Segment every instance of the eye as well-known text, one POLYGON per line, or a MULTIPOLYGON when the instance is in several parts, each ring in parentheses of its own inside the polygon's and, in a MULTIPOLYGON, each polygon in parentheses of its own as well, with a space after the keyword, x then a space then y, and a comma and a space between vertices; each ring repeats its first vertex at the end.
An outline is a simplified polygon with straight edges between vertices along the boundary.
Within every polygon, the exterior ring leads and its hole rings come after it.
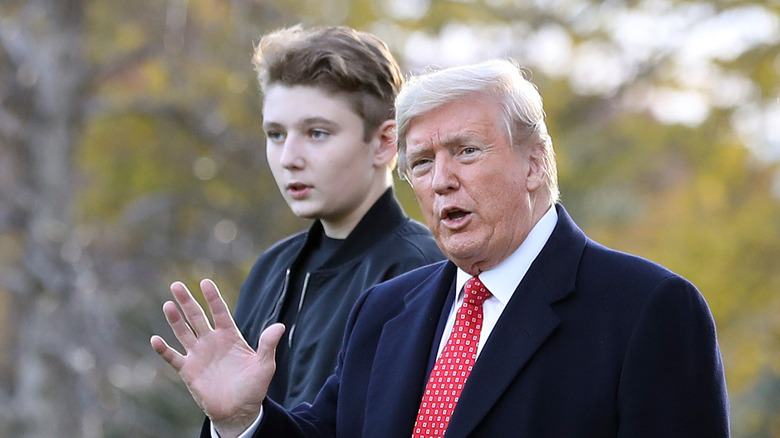
POLYGON ((416 158, 418 159, 413 159, 410 163, 410 167, 413 168, 426 164, 431 161, 429 158, 416 158))
POLYGON ((418 176, 423 174, 430 166, 433 160, 429 158, 421 158, 413 160, 409 163, 409 169, 413 175, 417 175, 418 176))
POLYGON ((264 134, 266 134, 267 139, 271 141, 271 142, 278 143, 284 141, 284 136, 281 132, 277 131, 268 131, 264 134))
POLYGON ((314 129, 310 131, 310 137, 315 140, 323 140, 330 136, 330 133, 324 130, 318 129, 314 129))
POLYGON ((467 155, 472 154, 477 152, 479 150, 475 147, 465 147, 462 149, 462 153, 467 155))

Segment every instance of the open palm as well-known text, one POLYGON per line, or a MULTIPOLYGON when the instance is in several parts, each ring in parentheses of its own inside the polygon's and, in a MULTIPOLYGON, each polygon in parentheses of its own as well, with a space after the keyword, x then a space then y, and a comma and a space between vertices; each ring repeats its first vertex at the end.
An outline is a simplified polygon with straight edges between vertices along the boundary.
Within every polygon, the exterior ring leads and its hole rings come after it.
POLYGON ((170 347, 164 339, 156 335, 152 337, 151 343, 156 352, 178 372, 196 402, 211 420, 221 435, 232 435, 232 431, 240 433, 256 419, 275 370, 274 350, 285 329, 280 323, 268 328, 259 339, 257 352, 251 348, 243 338, 215 284, 210 280, 203 280, 200 285, 214 321, 213 329, 204 310, 193 297, 184 284, 178 282, 171 284, 171 291, 181 310, 170 300, 163 305, 163 312, 177 339, 185 349, 185 355, 170 347))

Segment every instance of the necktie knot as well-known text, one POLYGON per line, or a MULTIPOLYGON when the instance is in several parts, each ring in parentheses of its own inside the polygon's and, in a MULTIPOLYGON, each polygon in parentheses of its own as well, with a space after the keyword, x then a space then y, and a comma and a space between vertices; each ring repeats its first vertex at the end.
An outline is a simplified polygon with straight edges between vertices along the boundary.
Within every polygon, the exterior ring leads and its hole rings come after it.
POLYGON ((467 281, 464 286, 464 302, 470 304, 480 306, 491 294, 490 292, 476 275, 467 281))

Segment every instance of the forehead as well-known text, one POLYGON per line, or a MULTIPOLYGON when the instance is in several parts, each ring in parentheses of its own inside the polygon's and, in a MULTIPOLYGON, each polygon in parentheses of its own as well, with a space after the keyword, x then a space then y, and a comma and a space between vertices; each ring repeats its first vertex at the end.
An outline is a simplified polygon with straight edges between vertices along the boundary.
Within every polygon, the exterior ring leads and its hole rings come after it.
POLYGON ((272 84, 266 88, 263 98, 263 116, 265 120, 319 117, 334 118, 349 116, 359 117, 351 105, 347 95, 339 93, 329 92, 319 87, 304 85, 289 86, 281 84, 272 84))
POLYGON ((437 145, 445 146, 473 139, 494 140, 507 133, 503 119, 501 107, 496 100, 487 100, 459 99, 442 105, 417 116, 411 119, 405 138, 408 148, 422 148, 437 145))

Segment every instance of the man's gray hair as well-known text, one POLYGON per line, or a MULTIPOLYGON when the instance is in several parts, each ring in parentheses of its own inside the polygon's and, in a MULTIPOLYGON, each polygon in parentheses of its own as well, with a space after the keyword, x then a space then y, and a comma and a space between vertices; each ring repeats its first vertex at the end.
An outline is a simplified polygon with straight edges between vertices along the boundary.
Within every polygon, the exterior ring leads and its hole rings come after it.
POLYGON ((401 178, 408 179, 410 169, 405 155, 406 149, 406 134, 413 119, 446 104, 463 98, 484 96, 498 99, 502 106, 510 143, 517 148, 535 145, 541 146, 543 153, 543 168, 546 175, 546 183, 552 202, 557 202, 559 198, 557 171, 553 147, 544 119, 545 115, 541 97, 535 85, 526 79, 521 69, 511 60, 498 59, 471 65, 459 66, 426 73, 408 79, 396 99, 396 113, 399 156, 398 172, 401 178))

